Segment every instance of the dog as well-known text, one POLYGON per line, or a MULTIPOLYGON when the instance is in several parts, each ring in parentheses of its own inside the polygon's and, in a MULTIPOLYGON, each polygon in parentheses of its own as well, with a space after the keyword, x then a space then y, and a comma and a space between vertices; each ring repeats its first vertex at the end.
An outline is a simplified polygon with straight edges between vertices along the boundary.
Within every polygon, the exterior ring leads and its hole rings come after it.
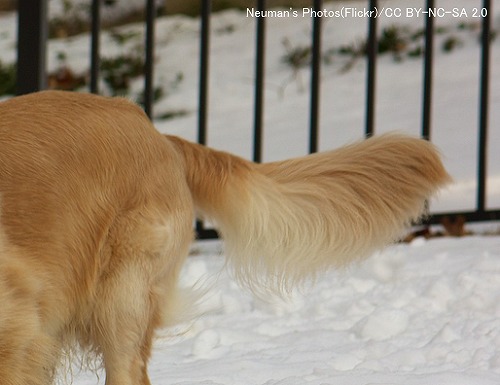
POLYGON ((237 279, 252 290, 287 291, 325 269, 342 266, 364 257, 397 239, 405 228, 425 214, 426 200, 450 180, 434 145, 424 140, 396 134, 380 135, 336 150, 278 162, 259 164, 158 132, 140 107, 124 99, 60 91, 44 91, 14 98, 0 103, 0 380, 4 385, 46 385, 54 382, 56 369, 66 347, 77 346, 95 353, 102 359, 108 385, 149 385, 147 366, 155 333, 161 327, 172 323, 189 301, 177 287, 178 275, 194 236, 193 225, 196 215, 213 220, 226 244, 225 253, 237 279))

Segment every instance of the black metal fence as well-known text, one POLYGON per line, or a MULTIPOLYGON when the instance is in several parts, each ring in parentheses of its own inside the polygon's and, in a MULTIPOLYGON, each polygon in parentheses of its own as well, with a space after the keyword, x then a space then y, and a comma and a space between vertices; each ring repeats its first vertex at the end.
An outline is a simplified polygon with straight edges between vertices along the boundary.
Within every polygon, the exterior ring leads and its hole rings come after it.
MULTIPOLYGON (((18 70, 17 93, 21 94, 36 91, 46 87, 46 77, 45 64, 47 33, 47 0, 18 0, 19 19, 17 72, 18 70)), ((463 215, 467 221, 483 221, 500 219, 500 210, 487 210, 486 205, 486 176, 488 125, 488 100, 490 80, 490 47, 492 31, 491 22, 492 7, 491 0, 483 0, 482 6, 486 14, 481 19, 481 61, 479 79, 480 96, 479 105, 478 135, 479 141, 477 176, 478 183, 476 209, 472 211, 440 214, 429 218, 428 223, 438 223, 445 216, 463 215)), ((198 141, 205 145, 207 134, 207 118, 210 48, 211 0, 200 0, 200 21, 201 25, 200 44, 199 76, 198 141)), ((255 74, 253 159, 258 162, 262 159, 262 148, 265 66, 266 17, 257 17, 255 39, 255 74)), ((318 139, 320 88, 322 21, 321 17, 313 17, 311 40, 312 53, 310 87, 309 126, 309 150, 314 153, 318 147, 318 139)), ((433 88, 432 74, 433 68, 434 17, 431 12, 425 19, 425 41, 423 67, 421 134, 425 138, 431 138, 431 112, 433 88)), ((370 17, 366 19, 368 24, 365 118, 365 132, 367 136, 374 133, 376 84, 377 47, 377 17, 370 17)), ((146 29, 145 54, 145 88, 144 108, 148 116, 152 115, 153 102, 154 40, 156 7, 155 0, 145 0, 146 29)), ((100 56, 99 51, 101 0, 92 0, 90 92, 99 93, 98 86, 100 56)), ((205 229, 201 223, 197 223, 197 229, 199 238, 209 238, 217 236, 213 230, 205 229)), ((260 11, 267 10, 267 0, 256 0, 251 6, 260 11)), ((318 11, 323 9, 323 0, 311 0, 311 7, 318 11)), ((378 0, 367 0, 367 7, 371 10, 378 8, 378 0)), ((426 9, 435 9, 435 0, 426 0, 425 5, 426 9)))

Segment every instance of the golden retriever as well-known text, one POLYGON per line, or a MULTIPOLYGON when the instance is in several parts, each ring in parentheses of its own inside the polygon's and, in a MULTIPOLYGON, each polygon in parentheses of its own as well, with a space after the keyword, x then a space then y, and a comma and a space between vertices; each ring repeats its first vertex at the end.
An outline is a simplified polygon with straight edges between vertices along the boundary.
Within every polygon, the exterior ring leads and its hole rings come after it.
POLYGON ((274 163, 258 164, 173 137, 161 135, 139 107, 123 99, 57 91, 46 91, 10 99, 0 104, 0 380, 3 385, 46 385, 53 382, 55 370, 66 346, 80 346, 102 356, 107 385, 148 385, 147 365, 155 330, 173 321, 181 308, 189 305, 176 288, 179 272, 192 241, 195 212, 214 221, 227 245, 226 253, 237 278, 249 287, 285 291, 326 268, 340 266, 370 253, 397 239, 401 231, 424 213, 426 199, 449 180, 435 148, 428 141, 399 135, 382 135, 337 150, 274 163))

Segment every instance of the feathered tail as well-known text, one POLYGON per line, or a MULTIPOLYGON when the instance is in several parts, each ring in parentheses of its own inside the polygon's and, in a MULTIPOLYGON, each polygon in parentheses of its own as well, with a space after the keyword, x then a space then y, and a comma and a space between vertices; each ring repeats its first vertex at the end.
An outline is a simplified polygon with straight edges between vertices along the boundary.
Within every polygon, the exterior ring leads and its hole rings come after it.
POLYGON ((425 212, 426 200, 450 179, 434 146, 425 140, 400 135, 390 134, 376 137, 332 151, 315 154, 295 159, 265 164, 255 164, 229 154, 213 150, 173 137, 168 137, 184 155, 187 178, 195 204, 202 215, 215 221, 226 245, 226 253, 239 280, 253 288, 262 286, 284 292, 305 279, 324 269, 341 266, 368 255, 400 237, 405 229, 425 212))

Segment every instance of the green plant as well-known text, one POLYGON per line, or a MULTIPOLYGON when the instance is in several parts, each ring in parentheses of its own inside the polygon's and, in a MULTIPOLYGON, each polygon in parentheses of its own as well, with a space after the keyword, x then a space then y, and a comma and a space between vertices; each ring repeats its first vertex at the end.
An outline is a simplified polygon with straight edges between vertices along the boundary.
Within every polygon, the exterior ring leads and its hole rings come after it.
POLYGON ((5 64, 0 60, 0 95, 10 95, 15 94, 16 80, 16 66, 13 64, 5 64))
POLYGON ((338 50, 332 52, 342 56, 347 57, 347 61, 343 65, 340 71, 342 73, 346 72, 352 68, 359 59, 366 55, 367 50, 365 41, 360 41, 358 40, 353 43, 346 45, 341 46, 338 50))
POLYGON ((401 27, 396 26, 392 25, 394 26, 387 27, 382 30, 382 33, 378 40, 378 53, 392 53, 394 58, 397 60, 401 60, 401 55, 403 51, 407 48, 409 42, 409 38, 406 30, 401 27))
MULTIPOLYGON (((159 87, 154 87, 153 92, 153 102, 155 102, 162 98, 164 96, 164 92, 162 88, 158 86, 159 87)), ((139 96, 137 102, 139 104, 144 105, 145 103, 145 99, 144 90, 139 96)))
POLYGON ((168 111, 164 113, 157 116, 156 115, 156 119, 163 120, 168 120, 189 115, 191 113, 187 110, 183 109, 180 109, 176 110, 168 111))
POLYGON ((136 39, 140 38, 140 33, 136 31, 121 31, 117 29, 113 29, 109 31, 109 35, 110 39, 114 41, 116 44, 121 46, 134 39, 136 39))
POLYGON ((420 45, 419 45, 414 48, 408 51, 407 53, 408 57, 415 58, 420 57, 423 55, 424 51, 423 47, 420 45))
POLYGON ((443 41, 442 46, 442 50, 447 53, 451 52, 457 48, 462 45, 462 41, 458 38, 454 36, 449 36, 443 41))
POLYGON ((89 25, 88 16, 90 12, 90 7, 86 4, 76 4, 71 0, 62 0, 63 16, 54 17, 49 20, 48 26, 50 38, 63 38, 76 35, 89 30, 89 25))
POLYGON ((109 87, 114 95, 123 95, 127 93, 129 89, 131 80, 143 74, 144 66, 144 61, 142 57, 133 53, 131 54, 125 54, 111 58, 103 58, 101 61, 100 66, 102 78, 109 87))
POLYGON ((282 61, 291 66, 295 70, 305 67, 310 64, 312 52, 311 46, 301 46, 303 45, 294 46, 290 43, 289 39, 285 38, 282 43, 285 48, 285 53, 282 57, 282 61))

